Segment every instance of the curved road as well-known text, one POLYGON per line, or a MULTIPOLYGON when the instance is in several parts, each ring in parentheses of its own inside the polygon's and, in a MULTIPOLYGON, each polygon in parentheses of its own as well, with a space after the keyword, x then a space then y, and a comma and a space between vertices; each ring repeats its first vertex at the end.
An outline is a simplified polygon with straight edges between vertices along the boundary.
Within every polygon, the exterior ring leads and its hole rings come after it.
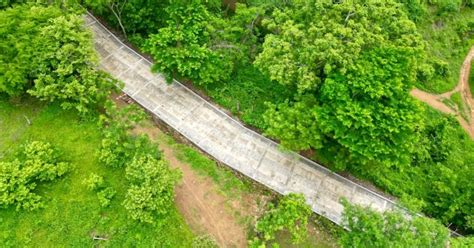
POLYGON ((85 16, 86 23, 93 31, 96 50, 99 54, 101 68, 126 84, 123 91, 144 107, 210 155, 237 171, 270 188, 282 194, 293 192, 303 193, 314 212, 326 217, 337 224, 341 224, 341 220, 343 208, 339 201, 342 196, 353 203, 368 206, 380 211, 397 208, 396 203, 366 188, 330 171, 322 166, 295 153, 282 151, 276 143, 245 127, 210 103, 200 97, 177 81, 168 85, 160 74, 152 74, 150 70, 152 63, 129 48, 103 26, 91 15, 85 16))

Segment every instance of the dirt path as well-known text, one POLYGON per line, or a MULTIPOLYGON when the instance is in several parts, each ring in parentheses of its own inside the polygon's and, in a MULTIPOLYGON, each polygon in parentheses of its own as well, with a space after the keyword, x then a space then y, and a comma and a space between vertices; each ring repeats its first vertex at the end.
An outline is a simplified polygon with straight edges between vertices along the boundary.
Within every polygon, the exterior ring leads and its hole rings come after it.
MULTIPOLYGON (((182 162, 177 158, 173 148, 165 142, 160 142, 159 146, 163 153, 165 158, 173 168, 178 168, 182 171, 183 175, 181 184, 176 187, 175 191, 176 195, 175 197, 176 205, 190 227, 199 235, 209 234, 216 240, 220 247, 246 247, 247 243, 247 234, 244 227, 232 213, 233 210, 245 208, 237 202, 233 202, 232 207, 228 206, 226 197, 219 193, 215 184, 211 179, 200 176, 190 168, 190 166, 182 162)), ((140 133, 146 133, 154 140, 158 139, 164 135, 161 130, 154 126, 152 127, 144 127, 136 128, 133 132, 140 133)))
POLYGON ((426 103, 432 107, 442 112, 447 114, 451 114, 455 115, 460 124, 470 136, 470 137, 474 139, 474 100, 471 93, 469 85, 469 75, 471 66, 471 62, 474 57, 474 45, 470 50, 465 59, 461 67, 459 81, 457 86, 453 90, 440 94, 431 94, 415 88, 409 93, 414 97, 426 103), (444 99, 449 99, 455 92, 460 92, 464 103, 467 105, 465 112, 466 113, 461 113, 459 109, 454 109, 450 107, 443 102, 444 99), (466 114, 464 115, 467 116, 468 120, 462 117, 462 114, 466 114))

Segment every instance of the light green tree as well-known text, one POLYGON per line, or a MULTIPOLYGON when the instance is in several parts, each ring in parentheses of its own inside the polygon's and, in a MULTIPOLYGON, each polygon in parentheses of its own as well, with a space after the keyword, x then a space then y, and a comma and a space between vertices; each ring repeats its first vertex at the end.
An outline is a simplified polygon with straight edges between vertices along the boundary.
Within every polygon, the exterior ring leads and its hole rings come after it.
POLYGON ((75 109, 81 113, 86 113, 93 109, 103 105, 114 86, 115 80, 103 72, 97 70, 98 63, 92 41, 92 35, 85 27, 81 16, 71 13, 64 13, 60 8, 52 6, 44 7, 38 5, 26 4, 7 9, 0 12, 0 22, 4 25, 0 26, 0 46, 2 50, 0 57, 0 91, 12 96, 16 96, 26 92, 44 101, 59 102, 64 109, 75 109))

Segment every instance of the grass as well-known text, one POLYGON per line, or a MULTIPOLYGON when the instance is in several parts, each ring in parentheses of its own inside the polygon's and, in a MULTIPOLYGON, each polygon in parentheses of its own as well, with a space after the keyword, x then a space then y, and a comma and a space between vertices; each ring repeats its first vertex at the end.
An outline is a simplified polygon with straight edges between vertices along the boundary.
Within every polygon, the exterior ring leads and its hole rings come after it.
POLYGON ((7 160, 13 152, 21 144, 29 140, 40 140, 50 142, 63 152, 63 158, 71 163, 74 168, 69 174, 55 182, 40 185, 37 191, 46 204, 45 208, 31 212, 25 211, 17 211, 13 208, 0 209, 0 241, 3 247, 66 247, 152 247, 158 244, 162 247, 186 247, 191 245, 193 235, 176 209, 172 209, 167 217, 162 219, 155 225, 139 224, 129 219, 125 210, 121 204, 124 199, 126 188, 125 180, 123 171, 105 168, 97 163, 96 153, 101 141, 100 131, 94 120, 81 119, 71 111, 64 111, 57 106, 46 106, 30 99, 23 99, 12 102, 8 101, 4 98, 0 98, 0 154, 7 160), (106 182, 116 190, 117 194, 108 208, 101 208, 95 194, 87 190, 82 181, 92 172, 103 176, 106 182), (107 241, 95 241, 91 239, 94 235, 105 237, 107 241), (32 124, 28 126, 26 118, 30 120, 32 124))
POLYGON ((458 26, 462 23, 466 23, 474 19, 474 9, 465 7, 458 13, 452 13, 440 16, 436 14, 437 9, 433 8, 428 9, 427 19, 416 25, 427 43, 427 48, 428 60, 433 60, 438 59, 444 61, 448 64, 449 74, 445 77, 438 77, 429 82, 418 85, 421 89, 435 93, 442 93, 452 89, 458 84, 460 69, 466 55, 473 43, 473 37, 465 37, 461 38, 457 30, 458 26))
POLYGON ((464 119, 469 122, 469 118, 466 115, 466 106, 463 100, 460 92, 455 92, 457 93, 453 93, 450 98, 451 98, 452 102, 454 102, 456 105, 459 111, 459 112, 464 119))
POLYGON ((442 100, 441 101, 450 108, 454 111, 456 110, 457 105, 452 99, 442 98, 442 100))
POLYGON ((452 94, 450 98, 453 101, 457 107, 459 111, 464 111, 464 104, 462 99, 461 94, 460 92, 456 92, 452 94))
POLYGON ((456 92, 451 95, 451 101, 455 103, 457 107, 462 118, 466 120, 469 124, 470 120, 471 122, 469 114, 470 112, 469 106, 467 105, 466 104, 462 98, 461 94, 460 92, 456 92))

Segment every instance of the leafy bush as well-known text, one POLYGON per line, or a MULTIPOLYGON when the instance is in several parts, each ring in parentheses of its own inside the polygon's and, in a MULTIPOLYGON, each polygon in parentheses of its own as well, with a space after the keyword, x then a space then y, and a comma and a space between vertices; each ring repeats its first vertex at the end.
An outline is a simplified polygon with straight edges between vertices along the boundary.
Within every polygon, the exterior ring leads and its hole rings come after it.
POLYGON ((104 181, 103 177, 98 175, 94 173, 91 173, 91 174, 88 178, 83 181, 83 184, 86 185, 87 189, 93 191, 95 191, 103 187, 104 183, 104 181))
POLYGON ((111 199, 115 196, 116 192, 112 187, 108 187, 104 189, 103 189, 98 192, 97 193, 97 197, 99 202, 102 207, 106 207, 110 205, 111 199))
POLYGON ((132 219, 137 220, 142 222, 153 223, 156 215, 162 216, 168 213, 169 209, 173 207, 174 193, 174 187, 180 177, 179 171, 171 170, 163 160, 158 160, 150 155, 142 155, 144 156, 135 157, 131 163, 127 165, 126 172, 126 176, 130 184, 125 200, 123 204, 128 211, 132 219))
POLYGON ((382 214, 371 209, 358 206, 353 206, 344 201, 343 223, 348 227, 350 231, 344 233, 340 240, 342 247, 350 247, 354 248, 359 247, 424 247, 431 248, 436 247, 445 248, 449 237, 449 232, 447 228, 434 220, 424 217, 418 217, 416 216, 411 219, 407 218, 403 213, 387 211, 382 214))
POLYGON ((11 205, 15 205, 17 210, 23 209, 32 210, 42 207, 41 198, 42 197, 33 192, 38 185, 39 182, 52 181, 66 173, 69 169, 69 164, 64 162, 60 162, 58 151, 48 143, 37 141, 33 141, 23 146, 16 159, 9 162, 0 162, 0 206, 7 207, 11 205))
POLYGON ((274 204, 270 203, 266 212, 257 222, 255 226, 255 230, 258 236, 249 244, 253 247, 259 247, 275 240, 275 234, 280 231, 284 230, 288 230, 292 237, 292 241, 297 244, 304 240, 307 234, 307 227, 308 219, 312 212, 310 207, 306 204, 304 196, 301 194, 296 194, 290 193, 281 199, 276 206, 274 204))

